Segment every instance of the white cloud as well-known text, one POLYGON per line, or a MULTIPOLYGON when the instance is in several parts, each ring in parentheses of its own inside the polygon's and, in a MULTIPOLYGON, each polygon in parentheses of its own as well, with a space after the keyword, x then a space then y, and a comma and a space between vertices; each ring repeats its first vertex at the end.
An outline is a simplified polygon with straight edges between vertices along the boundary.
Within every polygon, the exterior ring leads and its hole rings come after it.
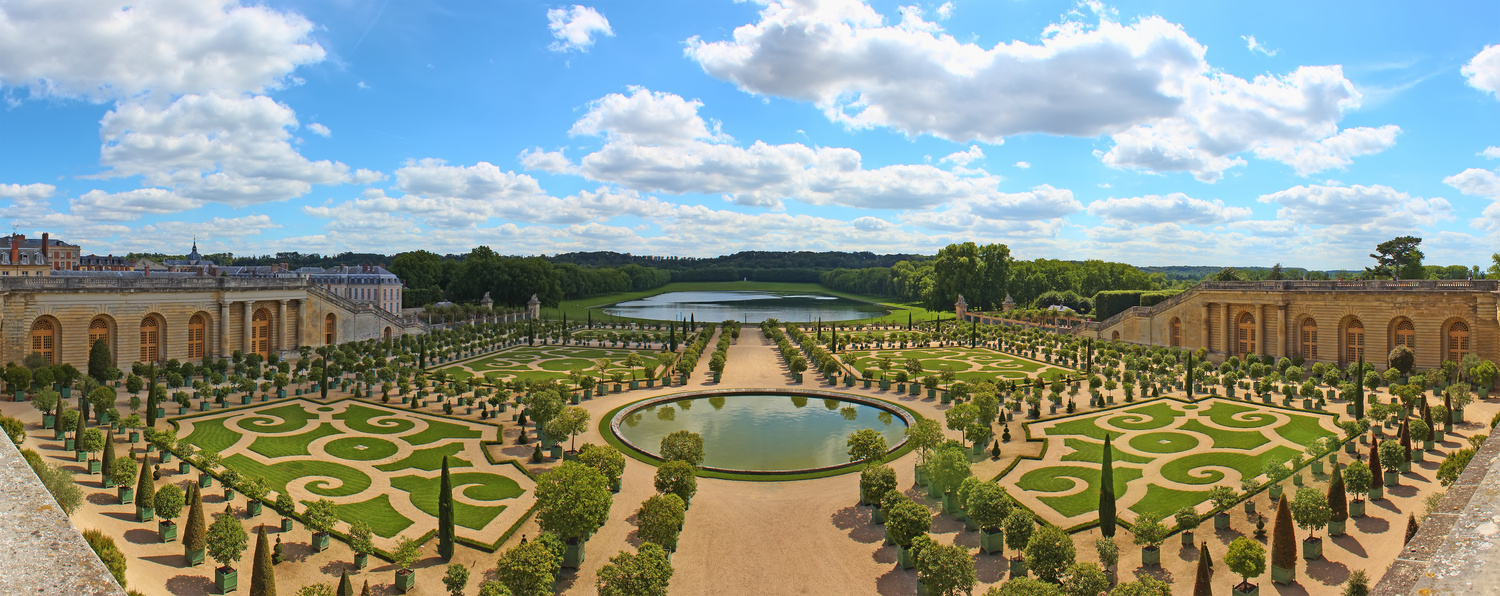
POLYGON ((942 4, 936 11, 939 20, 945 20, 950 19, 955 8, 954 4, 951 0, 942 4))
POLYGON ((1275 56, 1279 50, 1269 49, 1257 41, 1253 35, 1242 36, 1242 39, 1246 41, 1248 50, 1252 52, 1257 52, 1267 56, 1275 56))
POLYGON ((1500 175, 1492 171, 1476 168, 1469 168, 1458 174, 1447 177, 1442 181, 1466 195, 1486 197, 1500 200, 1500 175))
POLYGON ((1090 203, 1087 210, 1089 214, 1112 220, 1137 224, 1152 224, 1172 222, 1183 224, 1206 225, 1224 223, 1245 219, 1252 214, 1249 208, 1227 206, 1223 201, 1216 199, 1211 201, 1193 198, 1181 193, 1173 193, 1166 196, 1150 195, 1138 197, 1102 199, 1090 203))
POLYGON ((981 148, 976 145, 971 145, 968 150, 947 155, 940 160, 941 163, 954 163, 963 166, 965 166, 974 161, 979 160, 984 158, 984 154, 981 148))
POLYGON ((992 237, 1000 232, 1052 236, 1061 230, 1061 218, 1082 210, 1082 205, 1075 199, 1071 190, 1054 188, 1049 185, 1040 185, 1031 191, 1016 193, 998 193, 989 197, 953 203, 945 210, 911 212, 901 215, 902 220, 910 224, 930 229, 955 232, 970 231, 992 237))
POLYGON ((331 136, 331 130, 326 126, 320 123, 310 123, 307 128, 313 133, 326 138, 331 136))
POLYGON ((1103 16, 1096 26, 1069 21, 1048 27, 1039 45, 1017 40, 987 48, 959 41, 907 10, 898 25, 887 25, 882 15, 859 0, 804 2, 761 0, 765 6, 757 22, 739 27, 727 42, 689 38, 686 52, 710 75, 733 83, 746 92, 813 102, 831 119, 852 128, 889 127, 914 135, 928 134, 960 142, 974 140, 995 143, 1010 135, 1034 133, 1088 137, 1111 135, 1116 146, 1101 157, 1110 166, 1160 171, 1186 171, 1205 181, 1217 181, 1225 170, 1246 163, 1233 155, 1265 145, 1312 144, 1335 135, 1344 111, 1358 105, 1360 96, 1338 67, 1302 67, 1283 77, 1263 76, 1248 81, 1214 70, 1204 58, 1207 49, 1176 25, 1154 16, 1123 26, 1103 16))
POLYGON ((1500 146, 1489 146, 1479 154, 1484 157, 1494 159, 1500 159, 1500 146))
POLYGON ((1469 84, 1477 89, 1491 93, 1500 99, 1500 45, 1487 46, 1474 57, 1471 61, 1461 68, 1461 72, 1467 79, 1469 84))
POLYGON ((184 221, 161 222, 140 227, 138 240, 150 240, 137 245, 160 247, 165 246, 175 246, 181 243, 183 239, 194 236, 210 238, 232 237, 237 238, 259 234, 267 230, 282 227, 266 215, 252 215, 236 218, 224 218, 216 217, 203 221, 188 222, 184 221))
MULTIPOLYGON (((185 95, 161 109, 130 101, 105 114, 101 122, 101 163, 110 169, 105 177, 142 176, 147 185, 166 187, 187 198, 242 205, 288 199, 307 194, 313 184, 337 184, 351 181, 347 166, 339 162, 307 160, 291 146, 292 131, 298 124, 293 110, 265 96, 185 95)), ((366 172, 359 179, 368 181, 372 173, 366 172)))
POLYGON ((534 150, 521 154, 522 164, 549 172, 576 172, 589 179, 617 184, 642 192, 721 194, 735 204, 779 209, 786 198, 811 204, 890 209, 921 209, 953 201, 971 201, 997 197, 1000 178, 977 171, 949 172, 927 164, 901 164, 872 169, 862 168, 860 152, 845 148, 809 147, 798 143, 772 145, 757 141, 746 147, 738 146, 696 114, 701 103, 634 87, 630 95, 612 94, 590 104, 590 110, 572 126, 571 134, 603 137, 607 142, 598 150, 583 156, 575 167, 559 153, 534 150))
POLYGON ((574 5, 569 9, 548 9, 547 14, 550 29, 556 41, 551 44, 550 50, 562 52, 573 50, 587 52, 594 42, 597 34, 613 36, 613 32, 607 19, 592 7, 574 5))
POLYGON ((1381 185, 1366 186, 1356 185, 1347 187, 1311 185, 1298 186, 1259 197, 1258 202, 1278 205, 1277 218, 1303 225, 1338 226, 1385 226, 1398 229, 1409 229, 1414 225, 1426 225, 1451 218, 1451 205, 1443 198, 1424 199, 1381 185))
POLYGON ((23 185, 17 184, 0 183, 0 199, 6 199, 15 204, 33 205, 43 202, 55 193, 56 187, 50 184, 36 183, 23 185))
POLYGON ((170 95, 213 92, 229 94, 260 92, 294 83, 289 76, 298 66, 323 61, 326 51, 308 36, 315 26, 300 15, 260 6, 242 6, 238 0, 163 0, 152 2, 130 2, 126 0, 85 0, 62 2, 51 0, 11 0, 0 13, 0 86, 28 88, 33 96, 81 97, 95 101, 130 98, 148 92, 170 95))
POLYGON ((1305 176, 1328 169, 1346 167, 1352 163, 1352 157, 1378 153, 1395 145, 1396 137, 1402 130, 1396 125, 1387 125, 1377 128, 1362 127, 1345 129, 1334 135, 1312 143, 1301 143, 1290 141, 1280 141, 1256 147, 1253 151, 1257 157, 1278 161, 1292 166, 1298 175, 1305 176))
POLYGON ((1029 169, 1032 165, 1028 162, 1024 161, 1019 161, 1014 164, 1015 167, 1022 169, 1029 169))
POLYGON ((196 208, 202 205, 201 201, 180 196, 168 190, 157 188, 142 188, 118 193, 110 193, 100 190, 93 190, 69 202, 71 213, 87 220, 116 222, 136 219, 142 215, 175 213, 196 208))

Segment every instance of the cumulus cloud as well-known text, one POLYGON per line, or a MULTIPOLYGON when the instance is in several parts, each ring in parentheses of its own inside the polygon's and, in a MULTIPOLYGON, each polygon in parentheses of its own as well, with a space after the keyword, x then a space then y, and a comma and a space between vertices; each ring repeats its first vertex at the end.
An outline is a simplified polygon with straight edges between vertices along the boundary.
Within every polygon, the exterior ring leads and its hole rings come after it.
POLYGON ((1241 38, 1246 41, 1248 50, 1252 52, 1257 52, 1267 56, 1275 56, 1279 50, 1269 49, 1257 41, 1254 35, 1248 35, 1241 38))
POLYGON ((89 220, 106 221, 126 221, 136 219, 142 215, 174 213, 196 208, 202 205, 201 201, 180 196, 166 189, 154 188, 143 188, 117 193, 110 193, 100 190, 93 190, 69 201, 71 213, 89 220))
POLYGON ((594 8, 574 4, 570 9, 548 9, 547 16, 551 32, 556 41, 551 44, 550 49, 559 52, 574 50, 587 52, 594 42, 596 35, 614 36, 607 19, 594 8))
POLYGON ((308 36, 315 26, 301 15, 261 6, 244 6, 237 0, 163 0, 152 2, 131 2, 124 0, 88 0, 64 2, 49 0, 12 0, 0 12, 0 87, 26 86, 33 96, 79 97, 95 101, 126 99, 149 91, 169 95, 215 91, 228 94, 266 91, 296 82, 288 76, 296 67, 324 60, 325 50, 308 36))
POLYGON ((1486 197, 1500 200, 1500 175, 1493 171, 1476 168, 1469 168, 1458 174, 1446 177, 1443 182, 1466 195, 1486 197))
POLYGON ((1029 169, 1032 165, 1028 162, 1024 161, 1019 161, 1014 164, 1015 167, 1022 169, 1029 169))
POLYGON ((974 161, 979 160, 984 158, 984 154, 981 148, 976 145, 972 145, 965 151, 952 153, 942 158, 939 162, 948 163, 954 163, 961 166, 965 166, 974 161))
MULTIPOLYGON (((935 25, 921 20, 919 11, 904 10, 900 24, 887 24, 883 16, 860 0, 805 2, 764 0, 758 21, 737 28, 729 41, 688 40, 687 54, 710 75, 733 83, 746 92, 813 102, 831 119, 853 128, 890 127, 912 135, 928 134, 961 142, 973 140, 995 143, 1010 135, 1034 133, 1088 137, 1110 135, 1116 145, 1101 157, 1112 167, 1188 172, 1203 181, 1217 181, 1225 170, 1246 163, 1234 154, 1266 145, 1308 145, 1336 135, 1343 111, 1358 106, 1360 96, 1338 67, 1302 67, 1285 76, 1261 76, 1249 81, 1214 70, 1204 58, 1207 49, 1175 24, 1154 16, 1126 25, 1102 17, 1096 26, 1071 21, 1049 26, 1039 44, 1015 40, 988 48, 958 41, 935 25)), ((1306 160, 1306 164, 1339 163, 1338 159, 1306 160)))
POLYGON ((1245 219, 1251 215, 1251 209, 1242 207, 1232 207, 1217 199, 1211 201, 1193 198, 1181 193, 1173 193, 1166 196, 1150 195, 1138 197, 1102 199, 1090 203, 1087 210, 1089 214, 1116 221, 1137 224, 1154 224, 1172 222, 1187 224, 1206 225, 1224 223, 1245 219))
POLYGON ((1302 143, 1287 141, 1278 141, 1257 147, 1253 150, 1257 157, 1279 161, 1291 166, 1298 175, 1305 176, 1329 169, 1346 167, 1352 163, 1352 157, 1377 153, 1394 146, 1401 129, 1393 124, 1376 128, 1364 127, 1345 129, 1334 135, 1311 143, 1302 143))
MULTIPOLYGON (((702 104, 670 94, 633 87, 629 95, 614 93, 591 103, 589 111, 573 125, 570 134, 603 137, 605 145, 572 164, 558 152, 531 150, 521 155, 522 164, 547 172, 574 172, 593 180, 617 184, 642 192, 721 194, 734 204, 780 209, 787 198, 811 204, 890 209, 922 209, 953 201, 980 201, 998 198, 999 178, 975 171, 951 172, 926 164, 900 164, 871 169, 863 168, 861 153, 847 148, 809 147, 799 143, 772 145, 759 141, 740 147, 697 114, 702 104)), ((982 152, 973 149, 956 155, 982 156, 982 152)))
POLYGON ((1479 154, 1484 157, 1494 159, 1500 159, 1500 146, 1489 146, 1479 154))
POLYGON ((930 229, 950 232, 971 231, 992 236, 999 232, 1054 236, 1061 228, 1061 218, 1083 210, 1082 205, 1075 199, 1071 190, 1056 188, 1043 184, 1030 191, 1015 193, 997 193, 988 197, 954 203, 944 210, 911 212, 902 215, 902 220, 910 224, 930 229))
POLYGON ((326 126, 320 123, 312 123, 308 125, 308 129, 315 134, 326 138, 331 136, 331 130, 326 126))
POLYGON ((1368 226, 1376 224, 1405 230, 1416 224, 1430 224, 1451 218, 1451 206, 1447 199, 1414 197, 1384 185, 1361 186, 1333 186, 1309 185, 1298 186, 1259 197, 1258 202, 1278 205, 1277 218, 1303 225, 1338 226, 1368 226))
POLYGON ((1461 73, 1466 77, 1469 84, 1477 89, 1491 93, 1500 99, 1500 45, 1485 46, 1486 47, 1461 68, 1461 73))
POLYGON ((939 7, 936 11, 939 20, 947 20, 951 17, 955 7, 953 1, 948 1, 939 6, 939 7))

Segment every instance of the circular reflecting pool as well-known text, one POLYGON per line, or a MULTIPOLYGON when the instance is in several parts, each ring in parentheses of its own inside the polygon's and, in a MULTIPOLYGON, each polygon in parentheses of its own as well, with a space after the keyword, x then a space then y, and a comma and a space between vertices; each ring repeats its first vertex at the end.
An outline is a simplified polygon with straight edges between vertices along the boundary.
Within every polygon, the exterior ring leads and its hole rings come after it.
POLYGON ((909 414, 877 400, 837 394, 753 393, 700 394, 689 397, 670 396, 649 401, 620 411, 611 422, 619 437, 639 450, 656 455, 662 438, 675 431, 686 430, 700 434, 704 440, 705 459, 702 467, 722 470, 756 472, 788 472, 833 467, 848 463, 846 439, 851 432, 868 428, 880 432, 893 451, 903 440, 909 414))

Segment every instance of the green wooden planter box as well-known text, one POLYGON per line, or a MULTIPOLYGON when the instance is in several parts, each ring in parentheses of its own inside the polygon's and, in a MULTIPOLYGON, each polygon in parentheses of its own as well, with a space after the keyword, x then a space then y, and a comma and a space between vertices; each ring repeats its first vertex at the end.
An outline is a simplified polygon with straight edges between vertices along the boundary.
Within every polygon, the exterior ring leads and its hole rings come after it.
POLYGON ((237 591, 238 587, 237 581, 238 577, 237 570, 231 567, 220 567, 215 569, 215 586, 220 594, 229 594, 237 591))
POLYGON ((137 504, 136 511, 138 521, 143 523, 154 520, 154 507, 149 504, 143 503, 137 504))
POLYGON ((898 562, 902 569, 911 569, 915 567, 915 556, 911 553, 909 548, 897 545, 898 562))
POLYGON ((321 532, 314 532, 312 536, 313 547, 316 552, 323 552, 329 548, 330 539, 328 534, 321 532))
POLYGON ((579 569, 586 559, 585 550, 585 542, 582 540, 574 539, 568 541, 565 545, 565 550, 562 563, 562 567, 575 569, 579 569))
POLYGON ((1345 534, 1345 526, 1348 520, 1340 521, 1334 521, 1330 520, 1328 527, 1328 532, 1330 536, 1341 536, 1345 534))
POLYGON ((1028 568, 1024 558, 1013 558, 1009 560, 1009 569, 1012 579, 1020 577, 1026 577, 1028 572, 1028 568))
POLYGON ((549 454, 553 459, 557 459, 563 457, 563 447, 560 445, 553 445, 549 450, 549 454))
POLYGON ((1420 449, 1413 449, 1411 462, 1404 464, 1404 472, 1410 472, 1410 465, 1412 462, 1421 463, 1425 461, 1425 452, 1420 449))
POLYGON ((226 486, 224 489, 224 500, 227 502, 232 502, 237 494, 235 490, 226 486))
POLYGON ((90 474, 99 474, 103 463, 99 460, 89 460, 88 465, 88 469, 90 474))
POLYGON ((1224 530, 1229 528, 1231 524, 1231 516, 1226 512, 1222 512, 1214 516, 1214 526, 1216 530, 1224 530))
POLYGON ((258 499, 252 499, 248 501, 248 508, 249 516, 254 517, 261 515, 263 511, 263 502, 258 499))
POLYGON ((213 481, 213 477, 205 473, 200 473, 198 479, 200 488, 211 488, 213 481))
POLYGON ((1315 560, 1322 557, 1323 544, 1321 538, 1313 537, 1302 541, 1303 550, 1303 557, 1308 560, 1315 560))
POLYGON ((1159 548, 1146 547, 1142 549, 1142 564, 1148 566, 1159 566, 1160 564, 1161 553, 1159 548))
POLYGON ((43 419, 43 429, 52 429, 54 425, 55 421, 55 416, 51 414, 44 414, 43 419))
POLYGON ((178 468, 179 474, 188 474, 190 471, 190 463, 186 461, 180 461, 178 468))
MULTIPOLYGON (((172 456, 171 452, 167 451, 161 451, 159 455, 159 463, 170 463, 172 460, 172 456)), ((189 462, 184 461, 183 464, 187 464, 189 462)), ((186 471, 182 472, 186 474, 186 471)))
POLYGON ((1383 474, 1384 484, 1387 486, 1399 486, 1399 477, 1400 473, 1395 471, 1385 471, 1383 474))
POLYGON ((159 538, 162 543, 174 542, 177 537, 177 526, 175 522, 170 520, 163 520, 158 523, 158 532, 159 538))
POLYGON ((988 554, 1003 554, 1004 550, 1004 532, 1000 530, 996 530, 992 532, 989 530, 982 530, 980 533, 980 548, 983 553, 988 554))
POLYGON ((1296 576, 1295 569, 1284 569, 1271 564, 1272 577, 1273 581, 1278 584, 1286 585, 1296 582, 1296 576))
POLYGON ((76 450, 76 438, 69 436, 64 439, 64 443, 65 449, 71 451, 76 450))
POLYGON ((1270 487, 1269 493, 1271 500, 1275 501, 1275 500, 1279 499, 1283 491, 1281 484, 1275 484, 1270 487))
POLYGON ((1365 511, 1366 501, 1359 499, 1348 501, 1348 515, 1355 518, 1364 517, 1365 511))
POLYGON ((1250 584, 1242 583, 1234 586, 1232 590, 1232 596, 1259 596, 1259 589, 1258 584, 1250 584))
POLYGON ((369 554, 357 553, 354 558, 354 565, 356 569, 363 570, 368 564, 369 554))
POLYGON ((1197 544, 1194 539, 1194 531, 1184 531, 1180 533, 1182 547, 1191 548, 1197 544))
POLYGON ((293 527, 293 521, 291 518, 283 517, 281 520, 281 532, 290 532, 293 527))
POLYGON ((204 549, 198 549, 194 550, 185 548, 184 553, 186 561, 189 566, 196 566, 202 564, 204 561, 204 549))

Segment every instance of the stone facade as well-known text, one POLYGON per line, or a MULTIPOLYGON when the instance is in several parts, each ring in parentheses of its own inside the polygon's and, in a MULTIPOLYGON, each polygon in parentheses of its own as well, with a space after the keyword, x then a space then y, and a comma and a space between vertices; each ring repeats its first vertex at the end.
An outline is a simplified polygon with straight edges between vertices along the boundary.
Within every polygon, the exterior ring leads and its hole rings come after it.
POLYGON ((93 339, 103 337, 109 344, 117 367, 125 368, 135 361, 166 360, 200 361, 205 357, 226 356, 234 352, 292 355, 302 346, 318 346, 422 332, 427 328, 418 321, 400 318, 370 304, 357 304, 337 296, 303 278, 124 277, 60 276, 37 278, 0 278, 0 361, 19 362, 31 352, 43 353, 54 362, 68 362, 85 369, 93 339))
POLYGON ((1084 325, 1077 332, 1098 339, 1193 349, 1206 348, 1216 360, 1251 353, 1278 357, 1301 355, 1310 362, 1350 363, 1362 355, 1366 361, 1384 368, 1390 350, 1400 342, 1414 349, 1417 368, 1437 368, 1443 360, 1471 353, 1485 359, 1500 360, 1500 280, 1414 280, 1410 281, 1305 281, 1207 282, 1152 307, 1134 307, 1105 321, 1084 325))

